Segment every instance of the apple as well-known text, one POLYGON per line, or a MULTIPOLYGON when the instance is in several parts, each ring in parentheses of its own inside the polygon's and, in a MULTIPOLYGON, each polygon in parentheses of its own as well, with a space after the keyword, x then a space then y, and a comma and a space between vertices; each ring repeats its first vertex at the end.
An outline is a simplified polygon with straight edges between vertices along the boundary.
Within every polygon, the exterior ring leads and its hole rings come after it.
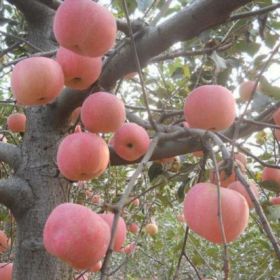
POLYGON ((184 108, 184 112, 185 118, 191 127, 195 128, 199 128, 208 130, 219 131, 230 127, 233 123, 235 119, 236 115, 236 105, 235 100, 232 93, 226 88, 219 85, 205 85, 199 87, 195 89, 189 94, 185 100, 184 108))
POLYGON ((38 105, 50 103, 52 101, 58 96, 63 88, 64 84, 64 77, 63 72, 60 65, 54 60, 49 58, 43 57, 31 57, 22 60, 16 64, 12 72, 11 79, 11 86, 12 92, 18 104, 25 105, 38 105))
POLYGON ((278 185, 280 189, 280 169, 276 168, 265 167, 263 170, 262 175, 262 181, 270 181, 275 183, 278 184, 278 185))
POLYGON ((59 47, 56 56, 56 61, 60 64, 64 74, 64 84, 68 87, 75 89, 81 90, 86 89, 92 84, 96 81, 101 73, 102 66, 102 62, 101 57, 89 57, 80 55, 72 51, 62 47, 59 47))
POLYGON ((102 266, 102 261, 101 260, 99 261, 92 266, 89 270, 91 272, 97 272, 101 270, 102 266))
POLYGON ((158 232, 158 226, 154 223, 150 223, 146 225, 145 228, 146 233, 150 235, 151 236, 155 236, 158 232))
POLYGON ((81 108, 82 107, 78 107, 74 110, 73 110, 69 118, 69 121, 70 125, 75 125, 77 122, 80 116, 81 108))
POLYGON ((21 132, 25 132, 26 124, 26 115, 23 113, 13 113, 9 115, 7 119, 7 128, 11 131, 15 133, 21 132))
POLYGON ((131 253, 135 252, 136 248, 136 246, 135 242, 133 242, 127 245, 123 248, 123 252, 127 254, 133 254, 131 253))
POLYGON ((71 266, 77 269, 88 269, 105 256, 110 240, 110 229, 107 223, 97 214, 87 207, 78 204, 70 203, 64 203, 57 206, 51 213, 46 221, 43 233, 43 239, 45 248, 50 254, 55 256, 66 262, 71 266))
MULTIPOLYGON (((190 229, 202 237, 214 243, 221 244, 223 243, 223 237, 218 215, 218 194, 216 185, 209 183, 198 183, 191 188, 187 193, 184 200, 184 213, 185 219, 190 229)), ((220 188, 221 210, 223 224, 226 243, 236 240, 248 225, 249 213, 249 207, 244 197, 236 191, 225 188, 220 188)))
POLYGON ((13 264, 11 263, 0 263, 0 279, 3 280, 12 280, 12 278, 13 264))
POLYGON ((109 162, 109 151, 108 147, 106 143, 102 138, 95 134, 92 133, 80 132, 67 135, 59 145, 57 155, 57 164, 59 169, 63 176, 70 180, 76 181, 85 180, 89 180, 98 176, 102 174, 105 170, 109 162))
POLYGON ((241 163, 243 163, 241 164, 245 167, 247 164, 247 156, 243 153, 239 152, 235 152, 237 153, 234 153, 234 159, 241 163))
POLYGON ((115 42, 117 29, 116 21, 112 14, 108 9, 93 1, 89 0, 64 0, 55 13, 53 28, 54 34, 58 43, 63 47, 85 56, 97 57, 103 56, 108 50, 112 48, 115 42))
MULTIPOLYGON (((230 189, 234 190, 238 192, 242 195, 243 195, 247 202, 250 209, 254 207, 254 205, 248 193, 243 184, 239 181, 235 181, 228 185, 228 189, 230 189)), ((260 195, 259 190, 259 189, 256 184, 252 183, 249 184, 251 190, 254 194, 256 199, 258 200, 260 195)))
POLYGON ((138 207, 140 205, 140 201, 139 198, 136 198, 132 200, 131 203, 133 205, 136 207, 138 207))
POLYGON ((149 136, 145 129, 138 125, 134 123, 126 123, 116 131, 114 135, 114 140, 112 144, 113 148, 118 155, 122 158, 128 161, 133 161, 138 159, 146 153, 149 147, 150 141, 149 136))
MULTIPOLYGON (((220 178, 220 182, 222 187, 226 187, 231 183, 238 180, 235 170, 233 169, 231 174, 228 177, 227 175, 224 170, 223 170, 219 172, 220 178)), ((209 179, 210 177, 210 182, 214 184, 217 184, 217 180, 215 170, 212 170, 211 169, 209 179)), ((236 160, 235 162, 237 163, 241 171, 241 172, 245 173, 246 170, 244 166, 240 161, 236 160)), ((221 162, 218 162, 218 166, 220 166, 222 164, 222 160, 221 162)))
POLYGON ((248 80, 243 82, 242 82, 239 87, 239 90, 240 100, 244 101, 242 102, 248 101, 252 98, 251 97, 255 84, 255 81, 252 81, 248 80))
POLYGON ((95 133, 100 132, 104 133, 109 132, 114 132, 121 127, 124 123, 126 116, 124 103, 118 98, 116 96, 106 92, 96 92, 85 99, 82 105, 81 112, 81 120, 87 130, 95 133))
POLYGON ((128 226, 128 231, 129 231, 134 234, 136 234, 139 230, 139 228, 137 224, 135 223, 133 223, 128 226))
POLYGON ((270 200, 271 204, 274 205, 279 205, 280 203, 280 196, 276 196, 278 197, 271 197, 270 200))
POLYGON ((280 142, 280 129, 276 129, 275 128, 274 133, 276 140, 280 142))
POLYGON ((184 214, 178 214, 176 217, 177 221, 181 223, 185 223, 185 219, 184 214))
MULTIPOLYGON (((113 250, 118 252, 119 251, 120 251, 125 241, 127 232, 126 224, 123 218, 121 217, 119 217, 118 221, 117 228, 114 239, 113 250)), ((111 231, 112 229, 112 227, 114 218, 114 214, 112 213, 104 213, 98 215, 109 225, 110 229, 111 231)))
POLYGON ((273 114, 273 119, 275 123, 275 124, 280 125, 280 108, 278 108, 273 114))
POLYGON ((0 230, 0 253, 3 253, 9 249, 11 244, 10 245, 10 240, 7 236, 4 231, 0 230))

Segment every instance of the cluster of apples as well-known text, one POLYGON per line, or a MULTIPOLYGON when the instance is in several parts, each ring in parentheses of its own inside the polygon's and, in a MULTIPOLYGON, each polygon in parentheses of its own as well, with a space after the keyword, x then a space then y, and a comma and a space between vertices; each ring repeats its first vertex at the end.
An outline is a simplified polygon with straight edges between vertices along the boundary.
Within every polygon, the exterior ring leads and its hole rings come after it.
POLYGON ((134 123, 125 123, 126 114, 125 113, 125 107, 122 101, 112 94, 104 92, 98 92, 85 99, 80 111, 81 116, 81 120, 87 132, 78 131, 65 137, 59 145, 57 155, 57 162, 60 172, 67 178, 74 181, 85 180, 89 180, 102 174, 105 170, 109 162, 109 149, 107 143, 97 133, 115 133, 110 143, 118 155, 128 161, 132 161, 137 159, 145 154, 148 148, 150 141, 149 136, 145 129, 134 123))
MULTIPOLYGON (((112 213, 97 214, 87 207, 77 204, 71 203, 63 203, 56 207, 49 216, 45 224, 43 235, 44 246, 49 253, 59 258, 67 263, 75 269, 86 269, 92 272, 96 272, 98 266, 100 270, 100 261, 105 255, 109 245, 114 216, 112 213)), ((117 225, 115 237, 113 243, 113 250, 119 252, 120 252, 125 241, 127 231, 125 222, 122 217, 120 217, 117 225)))

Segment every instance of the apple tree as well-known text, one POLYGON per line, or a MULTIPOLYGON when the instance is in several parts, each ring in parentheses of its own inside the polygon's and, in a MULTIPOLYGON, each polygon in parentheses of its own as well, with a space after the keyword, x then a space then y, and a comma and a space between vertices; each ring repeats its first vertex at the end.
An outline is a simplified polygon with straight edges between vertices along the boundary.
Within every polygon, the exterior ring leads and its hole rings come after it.
POLYGON ((221 0, 166 1, 136 0, 98 1, 83 0, 1 0, 0 6, 1 65, 0 220, 0 280, 136 279, 275 279, 279 277, 280 259, 279 233, 280 205, 280 159, 279 12, 279 1, 221 0), (100 232, 86 235, 101 223, 100 232), (55 229, 62 234, 58 237, 51 236, 55 229))

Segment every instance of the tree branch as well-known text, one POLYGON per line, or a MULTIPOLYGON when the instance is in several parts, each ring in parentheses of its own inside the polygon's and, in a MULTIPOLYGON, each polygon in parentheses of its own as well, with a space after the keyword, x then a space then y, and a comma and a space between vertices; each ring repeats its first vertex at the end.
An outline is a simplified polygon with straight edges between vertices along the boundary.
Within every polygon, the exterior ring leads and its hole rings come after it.
POLYGON ((0 203, 4 205, 10 209, 15 217, 19 217, 24 214, 25 211, 32 205, 33 197, 32 191, 27 182, 20 178, 15 176, 8 177, 10 178, 0 180, 0 203))
POLYGON ((21 161, 20 149, 15 145, 7 143, 1 142, 0 143, 0 161, 2 161, 8 164, 11 168, 16 169, 19 165, 21 161))
MULTIPOLYGON (((229 18, 232 11, 252 1, 250 0, 203 0, 199 1, 195 1, 172 17, 157 26, 150 26, 137 33, 138 35, 134 38, 138 55, 140 60, 140 64, 142 68, 149 64, 150 59, 164 51, 177 42, 191 39, 200 34, 201 32, 226 22, 229 18)), ((79 105, 72 105, 76 102, 81 104, 90 92, 102 90, 110 91, 114 86, 118 80, 128 73, 135 72, 137 68, 134 60, 133 51, 130 42, 122 41, 116 49, 108 58, 105 62, 101 76, 94 86, 85 91, 84 94, 77 99, 78 91, 67 89, 63 92, 57 100, 56 108, 65 112, 67 107, 70 111, 66 114, 68 114, 79 105)))

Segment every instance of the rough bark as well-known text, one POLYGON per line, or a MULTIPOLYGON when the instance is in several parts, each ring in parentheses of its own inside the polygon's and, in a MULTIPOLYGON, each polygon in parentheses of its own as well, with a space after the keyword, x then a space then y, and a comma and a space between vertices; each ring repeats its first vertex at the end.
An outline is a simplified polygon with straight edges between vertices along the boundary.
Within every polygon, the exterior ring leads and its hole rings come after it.
POLYGON ((52 113, 47 106, 41 107, 34 107, 27 110, 27 131, 25 134, 22 146, 22 162, 16 173, 17 176, 25 179, 28 183, 32 191, 34 198, 30 206, 22 215, 16 216, 17 227, 16 244, 16 256, 14 264, 14 280, 68 280, 73 279, 71 268, 48 254, 43 247, 42 232, 46 220, 53 208, 59 204, 68 201, 68 196, 69 186, 68 182, 59 175, 55 162, 57 146, 59 141, 64 133, 62 129, 58 129, 55 125, 55 120, 51 118, 52 113))

